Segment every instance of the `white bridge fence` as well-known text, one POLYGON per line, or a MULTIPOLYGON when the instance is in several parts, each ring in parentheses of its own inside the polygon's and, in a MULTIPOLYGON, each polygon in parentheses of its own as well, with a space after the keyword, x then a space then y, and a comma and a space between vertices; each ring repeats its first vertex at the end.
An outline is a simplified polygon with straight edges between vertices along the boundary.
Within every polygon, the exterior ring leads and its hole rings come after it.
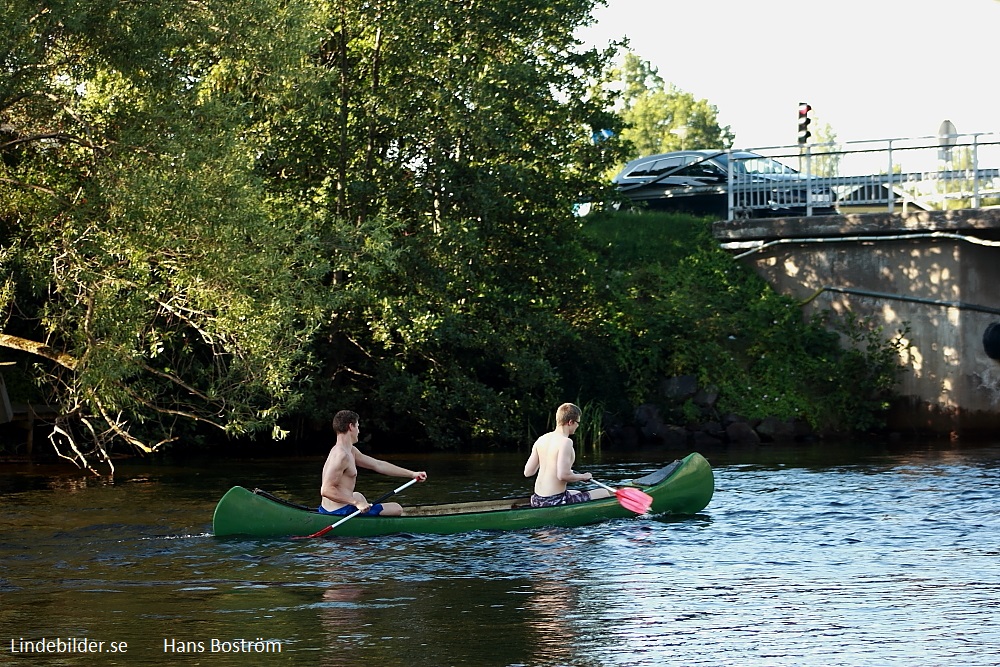
POLYGON ((838 213, 922 210, 943 210, 1000 206, 1000 135, 993 133, 976 133, 757 148, 748 150, 774 159, 801 172, 801 180, 781 182, 747 182, 734 174, 740 167, 736 156, 729 160, 729 219, 767 215, 767 209, 775 207, 775 202, 797 197, 806 214, 829 213, 832 199, 838 213))

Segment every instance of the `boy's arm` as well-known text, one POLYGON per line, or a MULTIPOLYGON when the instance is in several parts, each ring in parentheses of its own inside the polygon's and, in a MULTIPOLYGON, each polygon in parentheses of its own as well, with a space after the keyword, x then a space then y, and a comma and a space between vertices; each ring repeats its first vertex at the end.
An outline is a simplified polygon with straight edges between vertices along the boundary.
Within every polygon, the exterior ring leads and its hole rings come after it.
POLYGON ((536 446, 533 446, 531 453, 524 467, 524 477, 530 477, 536 474, 539 470, 540 464, 539 457, 536 446))
POLYGON ((403 477, 416 479, 421 482, 425 480, 427 476, 425 472, 416 472, 364 454, 355 447, 354 451, 355 463, 360 467, 366 468, 388 476, 403 477))

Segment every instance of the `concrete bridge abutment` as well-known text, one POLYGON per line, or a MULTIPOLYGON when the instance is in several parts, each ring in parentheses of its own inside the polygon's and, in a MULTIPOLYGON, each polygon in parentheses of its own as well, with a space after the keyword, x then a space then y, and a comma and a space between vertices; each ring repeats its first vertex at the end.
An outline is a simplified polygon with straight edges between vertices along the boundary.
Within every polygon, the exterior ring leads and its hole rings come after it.
POLYGON ((889 417, 889 426, 895 430, 968 438, 995 437, 1000 433, 1000 209, 966 209, 957 211, 859 214, 801 218, 735 220, 714 222, 713 233, 716 239, 779 291, 804 303, 804 317, 822 309, 864 317, 881 326, 886 341, 906 330, 900 362, 905 368, 897 389, 900 396, 889 417))

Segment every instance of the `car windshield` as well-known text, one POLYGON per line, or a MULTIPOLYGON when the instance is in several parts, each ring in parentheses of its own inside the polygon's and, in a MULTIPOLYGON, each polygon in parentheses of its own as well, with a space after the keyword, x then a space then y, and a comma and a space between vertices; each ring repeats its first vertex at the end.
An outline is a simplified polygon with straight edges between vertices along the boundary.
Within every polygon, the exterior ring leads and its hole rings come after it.
MULTIPOLYGON (((773 159, 751 153, 733 153, 732 158, 736 174, 761 175, 772 175, 776 174, 789 175, 798 173, 797 171, 773 159)), ((725 165, 728 156, 721 155, 717 159, 725 165)))

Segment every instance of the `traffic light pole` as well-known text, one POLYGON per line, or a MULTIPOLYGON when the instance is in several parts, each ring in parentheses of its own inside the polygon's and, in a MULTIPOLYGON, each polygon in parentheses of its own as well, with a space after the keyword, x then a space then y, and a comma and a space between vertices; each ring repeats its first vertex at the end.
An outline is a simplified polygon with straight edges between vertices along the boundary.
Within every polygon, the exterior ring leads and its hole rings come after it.
POLYGON ((812 106, 805 102, 800 102, 798 106, 798 129, 797 140, 800 147, 800 159, 799 172, 805 174, 807 181, 806 194, 806 216, 812 216, 812 188, 808 181, 811 177, 811 152, 808 143, 811 134, 809 127, 811 120, 808 113, 812 110, 812 106))

